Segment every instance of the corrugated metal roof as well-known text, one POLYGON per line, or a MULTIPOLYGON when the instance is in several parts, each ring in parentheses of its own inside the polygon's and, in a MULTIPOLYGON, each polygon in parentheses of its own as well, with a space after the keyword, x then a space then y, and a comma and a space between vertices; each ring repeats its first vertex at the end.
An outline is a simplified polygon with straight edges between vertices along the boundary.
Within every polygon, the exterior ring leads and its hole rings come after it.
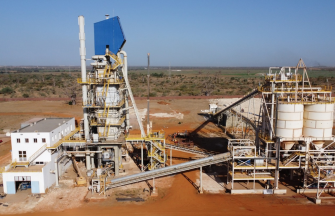
POLYGON ((35 123, 31 123, 30 125, 23 128, 19 129, 19 132, 15 131, 16 133, 35 132, 50 132, 58 127, 58 126, 63 124, 67 122, 73 118, 47 118, 40 121, 38 121, 35 123))

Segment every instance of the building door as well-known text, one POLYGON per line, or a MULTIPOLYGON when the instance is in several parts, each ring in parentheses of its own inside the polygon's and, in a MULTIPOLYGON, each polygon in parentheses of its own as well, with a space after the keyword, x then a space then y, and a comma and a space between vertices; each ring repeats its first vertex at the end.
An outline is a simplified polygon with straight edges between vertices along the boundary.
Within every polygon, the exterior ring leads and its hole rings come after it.
POLYGON ((40 193, 39 186, 39 181, 32 181, 31 184, 31 193, 40 193))
POLYGON ((27 160, 26 151, 19 151, 19 161, 26 161, 27 160))
POLYGON ((6 182, 7 188, 7 194, 15 194, 16 193, 15 182, 13 181, 8 181, 6 182))
POLYGON ((20 192, 18 191, 29 190, 31 189, 31 177, 29 176, 14 176, 15 186, 15 191, 20 192))

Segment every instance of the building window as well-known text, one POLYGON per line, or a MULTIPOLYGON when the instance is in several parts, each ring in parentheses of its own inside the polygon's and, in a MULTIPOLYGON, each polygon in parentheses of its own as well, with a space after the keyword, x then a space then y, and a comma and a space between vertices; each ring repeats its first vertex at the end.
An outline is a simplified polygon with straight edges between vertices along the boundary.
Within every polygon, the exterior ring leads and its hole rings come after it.
POLYGON ((46 139, 44 138, 42 138, 42 143, 46 143, 46 139))
POLYGON ((20 143, 20 138, 18 138, 17 141, 17 143, 20 143))
POLYGON ((37 143, 37 138, 34 138, 34 143, 37 143))
POLYGON ((26 155, 26 151, 19 151, 19 161, 26 161, 27 159, 26 155))
POLYGON ((29 139, 27 138, 25 138, 25 143, 29 143, 29 139))
POLYGON ((38 161, 34 163, 37 165, 43 165, 44 163, 45 162, 38 161))

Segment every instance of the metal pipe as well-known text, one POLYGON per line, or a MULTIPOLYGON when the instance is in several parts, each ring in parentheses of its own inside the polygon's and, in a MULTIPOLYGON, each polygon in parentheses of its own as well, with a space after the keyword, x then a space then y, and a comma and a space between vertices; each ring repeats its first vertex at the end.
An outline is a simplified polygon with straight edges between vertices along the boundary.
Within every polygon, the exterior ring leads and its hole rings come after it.
POLYGON ((127 63, 127 56, 126 52, 122 50, 122 51, 119 52, 120 56, 122 53, 123 57, 123 61, 122 70, 126 84, 127 89, 133 105, 136 117, 141 131, 141 135, 142 137, 146 137, 145 133, 140 116, 139 115, 138 111, 130 86, 128 78, 127 63))
POLYGON ((55 162, 55 173, 56 183, 56 187, 60 186, 59 185, 58 172, 58 161, 56 157, 55 162))
POLYGON ((114 167, 115 171, 114 169, 115 176, 118 176, 119 174, 119 148, 120 147, 116 146, 114 148, 114 167))
POLYGON ((98 168, 100 168, 102 164, 102 155, 101 146, 98 146, 97 149, 98 149, 97 153, 99 154, 97 154, 98 160, 98 168))
POLYGON ((128 132, 130 125, 130 121, 129 110, 128 95, 126 91, 125 93, 125 103, 126 119, 126 129, 128 132))
POLYGON ((150 107, 149 109, 150 101, 150 70, 149 72, 150 64, 150 53, 147 54, 148 58, 148 66, 147 71, 148 69, 147 78, 147 86, 148 90, 147 101, 147 134, 150 134, 150 130, 149 123, 150 125, 149 113, 150 107))
MULTIPOLYGON (((86 83, 86 75, 87 77, 86 68, 86 52, 85 41, 85 37, 84 24, 85 26, 84 20, 84 16, 80 16, 78 17, 79 33, 80 47, 81 67, 81 76, 83 84, 85 81, 86 83)), ((87 108, 85 108, 83 109, 84 115, 84 129, 85 139, 88 140, 89 140, 89 131, 88 116, 88 112, 87 108)), ((87 103, 87 86, 88 85, 84 84, 82 86, 82 91, 83 105, 87 103)))
POLYGON ((281 142, 280 138, 277 138, 276 145, 276 162, 275 177, 275 189, 278 189, 279 173, 279 161, 280 155, 279 151, 280 147, 280 142, 281 142))
POLYGON ((141 147, 141 170, 143 173, 144 169, 143 158, 143 142, 142 140, 141 147))
POLYGON ((274 83, 272 83, 272 91, 271 106, 271 116, 270 120, 271 128, 270 136, 270 140, 272 140, 273 135, 274 131, 272 131, 274 127, 273 123, 275 122, 273 122, 274 118, 274 95, 275 97, 274 92, 274 83))
POLYGON ((93 153, 89 156, 91 156, 91 166, 93 170, 95 167, 94 157, 94 153, 93 153))
POLYGON ((88 152, 86 155, 86 168, 87 170, 91 170, 90 159, 90 155, 88 152))
POLYGON ((305 163, 304 176, 303 187, 305 188, 307 187, 308 175, 309 159, 309 150, 310 142, 306 142, 305 153, 305 163))
POLYGON ((202 165, 200 168, 200 188, 199 186, 200 190, 199 192, 200 192, 201 195, 203 192, 202 186, 203 188, 202 181, 202 165))

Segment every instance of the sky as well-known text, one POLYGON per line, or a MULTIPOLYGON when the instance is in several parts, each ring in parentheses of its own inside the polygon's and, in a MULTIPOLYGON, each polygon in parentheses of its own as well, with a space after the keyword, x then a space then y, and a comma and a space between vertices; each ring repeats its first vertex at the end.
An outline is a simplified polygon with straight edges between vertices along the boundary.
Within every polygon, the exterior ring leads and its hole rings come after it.
POLYGON ((152 66, 170 66, 221 67, 295 66, 301 57, 308 66, 335 66, 335 1, 331 0, 283 0, 279 1, 263 0, 164 0, 129 0, 125 1, 105 0, 94 1, 56 0, 28 0, 0 0, 0 65, 22 66, 26 65, 51 66, 80 66, 78 16, 82 14, 85 18, 85 24, 87 59, 94 55, 94 33, 93 24, 105 19, 105 14, 112 16, 119 16, 127 42, 123 48, 127 53, 129 66, 145 66, 147 62, 147 53, 151 53, 150 62, 152 66))

